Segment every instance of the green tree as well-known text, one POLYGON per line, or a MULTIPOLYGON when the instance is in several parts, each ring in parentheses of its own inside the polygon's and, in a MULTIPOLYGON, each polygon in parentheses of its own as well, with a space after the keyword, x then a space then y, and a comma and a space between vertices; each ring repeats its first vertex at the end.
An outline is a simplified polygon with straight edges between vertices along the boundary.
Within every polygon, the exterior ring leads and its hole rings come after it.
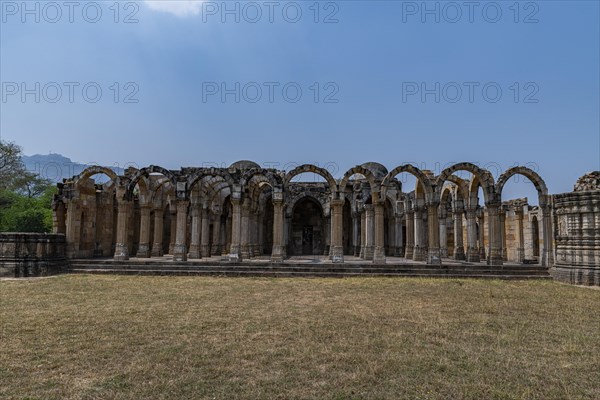
POLYGON ((52 228, 52 216, 51 205, 52 197, 56 191, 55 186, 48 180, 26 170, 21 160, 22 149, 14 143, 0 141, 0 231, 9 232, 49 232, 52 228))

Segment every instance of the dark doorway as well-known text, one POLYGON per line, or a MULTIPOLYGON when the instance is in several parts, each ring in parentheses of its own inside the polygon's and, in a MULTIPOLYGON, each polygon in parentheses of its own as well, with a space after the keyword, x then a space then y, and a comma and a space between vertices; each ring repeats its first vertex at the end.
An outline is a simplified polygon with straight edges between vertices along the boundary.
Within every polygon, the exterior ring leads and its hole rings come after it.
POLYGON ((291 255, 319 255, 323 254, 324 248, 323 235, 324 231, 323 211, 321 206, 317 201, 310 197, 306 197, 297 202, 293 209, 292 226, 292 235, 290 243, 290 251, 291 255))

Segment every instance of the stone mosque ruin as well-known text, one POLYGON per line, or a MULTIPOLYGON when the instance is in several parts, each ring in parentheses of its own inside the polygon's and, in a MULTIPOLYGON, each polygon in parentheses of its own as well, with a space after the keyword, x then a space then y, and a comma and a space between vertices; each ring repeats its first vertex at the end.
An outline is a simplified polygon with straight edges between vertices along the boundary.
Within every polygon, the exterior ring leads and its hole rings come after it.
POLYGON ((508 273, 533 264, 555 279, 576 284, 600 285, 600 171, 580 177, 572 193, 551 195, 539 174, 526 167, 510 168, 495 180, 490 172, 471 163, 459 163, 444 170, 438 175, 411 165, 401 165, 389 171, 381 164, 370 162, 351 168, 338 180, 327 170, 308 163, 289 171, 262 168, 252 161, 239 161, 226 168, 185 168, 170 170, 156 166, 127 170, 121 177, 107 167, 92 167, 58 185, 59 191, 54 200, 54 234, 15 238, 0 237, 0 274, 20 276, 48 272, 66 256, 65 264, 97 260, 99 265, 138 265, 138 271, 146 266, 172 264, 177 267, 219 265, 262 265, 265 270, 271 265, 306 263, 328 265, 333 274, 337 268, 392 268, 396 265, 409 265, 444 274, 451 268, 503 271, 508 273), (503 186, 516 175, 525 176, 537 190, 539 206, 531 206, 526 199, 504 199, 503 186), (402 172, 416 177, 416 187, 404 187, 397 177, 402 172), (312 182, 299 182, 293 178, 304 173, 313 173, 323 178, 312 182), (28 263, 18 262, 20 250, 27 249, 28 263), (98 173, 108 176, 108 182, 98 183, 93 179, 98 173))

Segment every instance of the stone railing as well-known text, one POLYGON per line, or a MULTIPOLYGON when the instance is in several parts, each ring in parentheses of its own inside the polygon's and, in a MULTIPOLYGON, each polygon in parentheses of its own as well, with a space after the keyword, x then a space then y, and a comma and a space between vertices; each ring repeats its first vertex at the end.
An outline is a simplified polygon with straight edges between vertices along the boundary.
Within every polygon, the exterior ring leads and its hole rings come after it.
POLYGON ((66 269, 67 262, 65 256, 65 236, 61 234, 29 233, 0 233, 0 277, 19 277, 42 276, 50 275, 62 272, 66 269))

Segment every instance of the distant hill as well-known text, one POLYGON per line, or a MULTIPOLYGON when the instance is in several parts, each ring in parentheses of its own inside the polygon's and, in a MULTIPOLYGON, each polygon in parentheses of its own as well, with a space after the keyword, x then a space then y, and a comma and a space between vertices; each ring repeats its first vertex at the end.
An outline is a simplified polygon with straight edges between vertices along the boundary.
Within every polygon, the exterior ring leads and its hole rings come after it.
MULTIPOLYGON (((71 177, 80 173, 90 165, 88 165, 72 161, 71 159, 60 154, 54 153, 49 153, 51 154, 43 155, 37 154, 29 156, 22 156, 22 160, 27 170, 31 172, 34 172, 43 177, 55 182, 62 182, 63 179, 71 177)), ((118 174, 122 174, 123 170, 120 168, 111 168, 118 174)), ((101 179, 96 180, 101 181, 101 179)))

